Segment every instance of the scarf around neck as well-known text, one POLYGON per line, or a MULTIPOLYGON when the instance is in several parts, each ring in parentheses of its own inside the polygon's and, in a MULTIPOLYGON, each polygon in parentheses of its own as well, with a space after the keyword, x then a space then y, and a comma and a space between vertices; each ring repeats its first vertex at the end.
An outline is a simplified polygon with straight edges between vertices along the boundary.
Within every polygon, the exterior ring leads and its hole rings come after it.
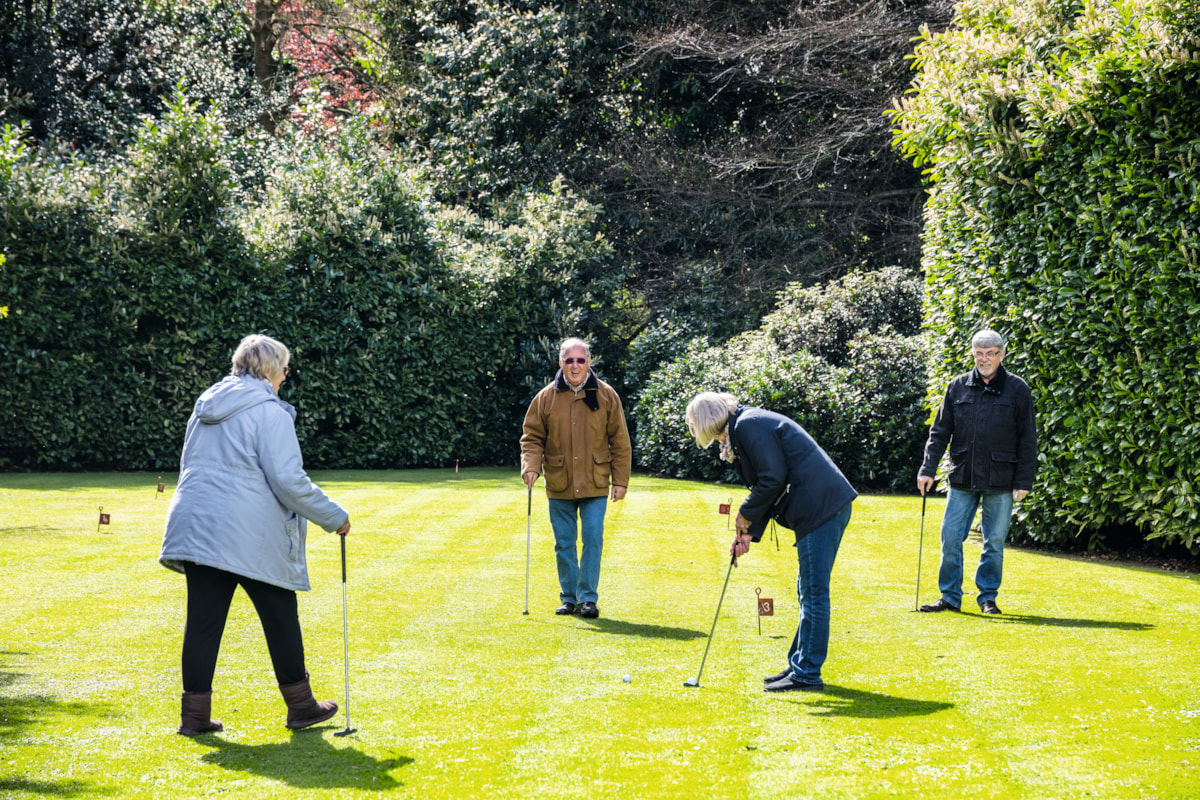
MULTIPOLYGON (((584 402, 592 412, 599 410, 598 391, 598 380, 594 372, 590 368, 580 391, 584 392, 584 402)), ((562 369, 558 369, 555 379, 555 387, 557 391, 576 391, 566 379, 562 369)))

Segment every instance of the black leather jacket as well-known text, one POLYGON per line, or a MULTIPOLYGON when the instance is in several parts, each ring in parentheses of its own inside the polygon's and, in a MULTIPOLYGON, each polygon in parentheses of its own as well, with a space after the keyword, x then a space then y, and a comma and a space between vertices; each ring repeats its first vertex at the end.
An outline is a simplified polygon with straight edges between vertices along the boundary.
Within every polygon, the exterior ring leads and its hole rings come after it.
POLYGON ((974 491, 1031 490, 1037 466, 1037 438, 1032 395, 1026 383, 1000 365, 990 383, 984 383, 977 370, 956 377, 949 385, 929 433, 920 476, 934 477, 943 454, 949 449, 949 482, 952 487, 974 491))

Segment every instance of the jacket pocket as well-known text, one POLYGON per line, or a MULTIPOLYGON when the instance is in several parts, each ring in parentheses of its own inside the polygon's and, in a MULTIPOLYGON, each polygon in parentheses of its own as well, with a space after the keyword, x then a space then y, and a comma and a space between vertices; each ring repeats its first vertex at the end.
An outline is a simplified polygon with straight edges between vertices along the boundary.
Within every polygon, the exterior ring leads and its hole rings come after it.
POLYGON ((1004 489, 1011 489, 1013 484, 1018 463, 1016 452, 992 451, 991 456, 989 479, 988 484, 989 488, 1004 489))
POLYGON ((565 466, 565 455, 546 455, 543 460, 545 484, 548 491, 556 493, 566 491, 568 487, 568 475, 565 466))
POLYGON ((962 478, 967 467, 969 459, 969 450, 964 449, 951 449, 948 454, 948 464, 947 477, 953 480, 956 477, 962 478))
POLYGON ((610 487, 611 473, 611 453, 607 453, 600 454, 593 454, 593 482, 596 487, 606 489, 610 487))
POLYGON ((300 530, 300 520, 297 514, 293 513, 289 513, 285 526, 288 542, 288 560, 293 562, 299 559, 301 543, 300 530))

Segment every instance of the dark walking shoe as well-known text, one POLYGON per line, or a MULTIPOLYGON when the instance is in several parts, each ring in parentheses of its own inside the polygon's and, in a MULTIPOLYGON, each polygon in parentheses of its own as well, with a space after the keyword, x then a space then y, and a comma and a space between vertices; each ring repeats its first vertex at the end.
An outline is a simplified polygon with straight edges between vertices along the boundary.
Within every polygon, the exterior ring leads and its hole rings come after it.
POLYGON ((990 601, 984 601, 981 605, 981 614, 999 615, 1002 613, 994 601, 988 600, 990 601))
POLYGON ((594 602, 584 602, 579 607, 578 612, 581 617, 588 618, 597 618, 599 615, 599 610, 594 602))
POLYGON ((920 612, 937 613, 947 611, 960 612, 960 608, 949 603, 945 599, 940 599, 932 604, 925 604, 920 606, 920 612))
POLYGON ((573 603, 564 601, 555 611, 555 615, 571 615, 575 613, 577 606, 573 603))
POLYGON ((206 733, 221 732, 224 728, 219 721, 211 719, 211 692, 190 692, 184 691, 181 698, 181 720, 177 733, 191 737, 206 733))
POLYGON ((785 668, 784 670, 776 674, 764 677, 763 680, 764 684, 767 684, 775 682, 787 677, 790 675, 790 668, 785 668))
POLYGON ((814 682, 800 681, 793 678, 789 675, 776 681, 769 683, 764 686, 764 691, 769 692, 802 691, 824 691, 824 684, 820 681, 814 682))
POLYGON ((299 682, 285 685, 280 683, 279 688, 288 708, 286 726, 291 729, 302 729, 325 721, 336 715, 338 707, 335 701, 316 701, 313 695, 308 678, 299 682))

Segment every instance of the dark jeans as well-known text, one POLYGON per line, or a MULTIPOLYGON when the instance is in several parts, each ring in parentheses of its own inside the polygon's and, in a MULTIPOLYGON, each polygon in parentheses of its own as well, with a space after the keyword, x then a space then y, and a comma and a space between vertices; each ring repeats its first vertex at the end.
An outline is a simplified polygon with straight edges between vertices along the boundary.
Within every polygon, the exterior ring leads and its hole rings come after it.
POLYGON ((223 633, 235 589, 240 584, 250 598, 260 618, 278 684, 290 684, 305 680, 304 651, 295 592, 221 570, 188 562, 185 566, 188 593, 187 617, 182 650, 182 668, 183 690, 190 692, 210 692, 223 633))
POLYGON ((789 649, 788 660, 793 678, 808 683, 822 683, 821 670, 827 657, 830 632, 831 608, 830 592, 831 574, 844 532, 851 518, 852 503, 847 503, 834 517, 798 540, 796 544, 798 559, 797 590, 800 609, 800 620, 796 635, 789 649))

